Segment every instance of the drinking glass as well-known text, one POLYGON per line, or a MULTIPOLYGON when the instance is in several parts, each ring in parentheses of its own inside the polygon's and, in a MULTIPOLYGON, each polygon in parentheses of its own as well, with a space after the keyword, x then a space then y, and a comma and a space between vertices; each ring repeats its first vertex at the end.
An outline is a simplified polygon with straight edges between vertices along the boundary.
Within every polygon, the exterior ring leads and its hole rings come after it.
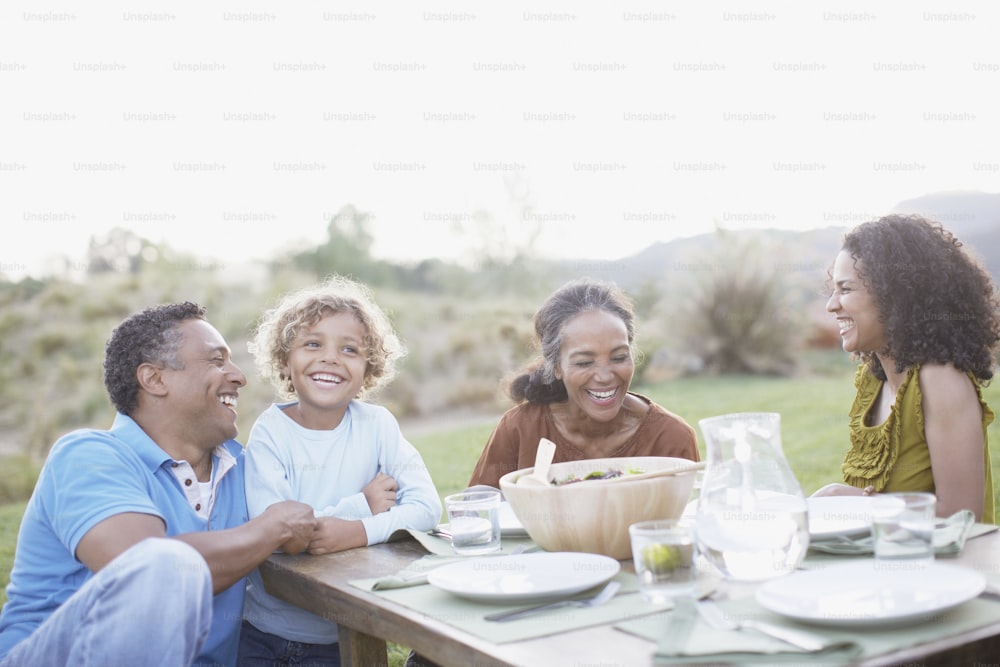
POLYGON ((501 550, 501 540, 499 518, 501 495, 499 491, 466 491, 447 496, 444 501, 449 520, 449 531, 452 536, 452 548, 458 555, 475 555, 495 552, 501 550))
POLYGON ((649 602, 663 602, 675 597, 693 595, 696 586, 697 574, 693 526, 679 519, 643 521, 630 525, 629 530, 634 565, 642 596, 649 602))
POLYGON ((934 560, 933 534, 936 517, 936 498, 932 493, 883 493, 872 499, 872 535, 877 569, 887 571, 906 569, 919 569, 928 567, 934 560))

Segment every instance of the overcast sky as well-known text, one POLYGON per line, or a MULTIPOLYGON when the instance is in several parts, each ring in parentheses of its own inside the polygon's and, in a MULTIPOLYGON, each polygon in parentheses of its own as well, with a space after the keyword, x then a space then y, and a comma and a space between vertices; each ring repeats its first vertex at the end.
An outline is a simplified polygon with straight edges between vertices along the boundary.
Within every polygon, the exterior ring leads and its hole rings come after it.
POLYGON ((631 254, 653 242, 710 231, 713 226, 803 228, 854 224, 883 213, 901 200, 940 190, 997 190, 1000 162, 997 104, 1000 64, 995 38, 1000 12, 993 2, 732 2, 514 3, 294 2, 38 3, 16 0, 0 6, 0 217, 7 232, 0 248, 0 271, 10 276, 43 272, 47 255, 83 256, 88 238, 119 226, 158 242, 226 262, 265 257, 294 243, 323 241, 328 218, 346 203, 374 214, 378 254, 392 258, 461 257, 475 240, 477 211, 489 212, 497 232, 517 244, 538 231, 538 249, 548 256, 612 259, 631 254))

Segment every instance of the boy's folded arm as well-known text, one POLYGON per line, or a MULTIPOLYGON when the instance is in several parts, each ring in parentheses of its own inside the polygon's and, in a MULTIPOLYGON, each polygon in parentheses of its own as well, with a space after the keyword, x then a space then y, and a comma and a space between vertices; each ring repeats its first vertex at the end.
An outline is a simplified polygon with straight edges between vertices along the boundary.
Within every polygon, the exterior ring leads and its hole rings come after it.
POLYGON ((340 499, 335 505, 328 505, 322 508, 318 508, 315 513, 317 518, 329 517, 333 517, 345 520, 360 520, 372 516, 372 514, 366 498, 360 491, 340 499))
POLYGON ((383 467, 386 473, 392 475, 398 482, 397 507, 392 510, 396 511, 403 506, 419 506, 424 508, 425 513, 422 518, 419 513, 412 518, 422 524, 402 527, 420 530, 428 530, 439 522, 443 509, 440 496, 420 453, 404 438, 400 437, 398 454, 395 461, 387 461, 383 467))
POLYGON ((367 532, 369 545, 385 542, 393 533, 399 530, 412 530, 427 531, 436 526, 441 519, 440 501, 435 498, 436 503, 429 503, 422 499, 418 501, 402 502, 385 512, 366 518, 362 521, 367 532))

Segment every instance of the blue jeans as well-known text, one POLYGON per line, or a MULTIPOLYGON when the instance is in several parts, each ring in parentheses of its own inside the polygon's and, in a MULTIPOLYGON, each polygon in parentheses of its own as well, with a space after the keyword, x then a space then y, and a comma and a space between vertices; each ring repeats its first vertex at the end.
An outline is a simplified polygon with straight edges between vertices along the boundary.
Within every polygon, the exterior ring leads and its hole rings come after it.
POLYGON ((0 662, 0 667, 26 667, 34 665, 101 667, 133 665, 175 667, 190 665, 198 655, 211 627, 213 598, 211 575, 203 557, 192 547, 175 539, 151 538, 140 542, 121 554, 91 578, 28 637, 15 646, 0 662))
POLYGON ((247 621, 243 621, 240 640, 239 653, 237 663, 239 667, 340 667, 339 643, 313 644, 289 640, 260 630, 247 621))

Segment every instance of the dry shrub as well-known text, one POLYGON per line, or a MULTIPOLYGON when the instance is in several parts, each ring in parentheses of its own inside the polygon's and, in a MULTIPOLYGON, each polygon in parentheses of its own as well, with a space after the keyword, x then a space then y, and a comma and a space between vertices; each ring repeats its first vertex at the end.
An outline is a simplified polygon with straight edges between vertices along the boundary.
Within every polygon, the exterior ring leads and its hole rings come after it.
POLYGON ((789 282, 789 276, 776 269, 775 248, 769 248, 757 237, 741 236, 719 231, 717 244, 701 258, 692 259, 692 282, 678 322, 688 351, 700 359, 704 371, 713 374, 745 374, 792 375, 796 369, 796 354, 801 345, 804 331, 800 305, 792 298, 797 292, 789 282))

